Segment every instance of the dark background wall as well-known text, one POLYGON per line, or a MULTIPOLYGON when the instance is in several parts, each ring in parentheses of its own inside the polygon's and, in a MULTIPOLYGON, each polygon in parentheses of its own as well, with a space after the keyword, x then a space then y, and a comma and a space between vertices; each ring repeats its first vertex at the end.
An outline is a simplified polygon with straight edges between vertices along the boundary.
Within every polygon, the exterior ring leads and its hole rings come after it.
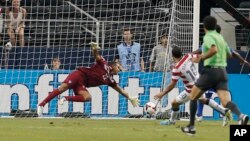
MULTIPOLYGON (((23 48, 17 47, 19 48, 12 48, 12 49, 9 53, 9 55, 8 62, 5 61, 6 52, 2 50, 4 48, 0 48, 0 61, 1 69, 7 68, 10 69, 39 69, 43 70, 46 63, 47 64, 51 67, 51 59, 59 57, 61 61, 61 69, 70 70, 74 70, 76 67, 81 66, 91 66, 94 62, 91 52, 88 48, 62 48, 56 47, 58 48, 34 47, 21 47, 23 48)), ((228 61, 228 65, 227 69, 228 73, 240 73, 241 67, 240 62, 236 59, 229 59, 228 61)), ((113 61, 115 58, 116 54, 116 50, 111 48, 104 50, 101 51, 101 53, 107 61, 113 61)), ((143 59, 146 63, 146 68, 149 68, 149 57, 151 53, 151 50, 144 50, 143 52, 143 56, 148 56, 143 59)), ((244 67, 243 73, 249 73, 249 67, 244 67)), ((240 54, 244 57, 246 56, 246 52, 239 51, 240 54)), ((250 60, 250 56, 248 56, 248 60, 250 60)), ((202 66, 200 63, 200 68, 202 68, 202 66)))

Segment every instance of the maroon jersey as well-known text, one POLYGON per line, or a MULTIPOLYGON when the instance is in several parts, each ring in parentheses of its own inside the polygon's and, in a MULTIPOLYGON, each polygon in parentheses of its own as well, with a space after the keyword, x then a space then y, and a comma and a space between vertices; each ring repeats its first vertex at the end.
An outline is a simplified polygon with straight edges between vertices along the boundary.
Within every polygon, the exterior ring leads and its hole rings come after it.
POLYGON ((116 81, 113 79, 113 75, 109 72, 113 69, 108 64, 104 58, 100 59, 102 60, 95 61, 97 62, 92 66, 90 68, 88 67, 82 67, 77 69, 82 72, 86 78, 85 81, 86 82, 85 85, 87 87, 92 87, 102 85, 107 85, 112 86, 116 85, 116 81))

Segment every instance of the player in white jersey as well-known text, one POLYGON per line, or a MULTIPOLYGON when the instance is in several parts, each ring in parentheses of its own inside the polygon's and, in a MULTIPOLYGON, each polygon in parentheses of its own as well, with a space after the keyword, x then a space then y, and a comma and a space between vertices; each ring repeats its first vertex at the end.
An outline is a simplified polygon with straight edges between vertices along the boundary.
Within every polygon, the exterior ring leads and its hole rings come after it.
MULTIPOLYGON (((160 99, 165 95, 169 93, 175 86, 177 82, 180 78, 182 78, 185 88, 185 90, 180 93, 175 99, 172 103, 172 110, 170 119, 162 121, 161 124, 164 125, 175 124, 175 120, 177 116, 179 109, 179 105, 183 104, 189 100, 190 93, 193 86, 195 82, 199 76, 197 69, 193 63, 191 58, 197 58, 197 54, 186 54, 186 55, 182 57, 182 53, 180 48, 176 47, 174 47, 172 51, 172 55, 175 63, 176 63, 172 71, 172 80, 165 90, 157 94, 154 98, 156 99, 160 99)), ((199 100, 203 103, 209 106, 228 118, 231 118, 231 114, 230 110, 226 109, 217 103, 212 99, 207 99, 203 97, 199 100)))

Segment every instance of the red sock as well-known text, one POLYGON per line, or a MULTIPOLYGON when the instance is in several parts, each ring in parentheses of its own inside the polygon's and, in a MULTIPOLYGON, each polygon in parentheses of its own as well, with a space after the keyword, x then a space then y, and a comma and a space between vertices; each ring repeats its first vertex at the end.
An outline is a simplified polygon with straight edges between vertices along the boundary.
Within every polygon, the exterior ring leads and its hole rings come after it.
POLYGON ((76 96, 65 96, 65 99, 68 101, 80 102, 84 102, 85 101, 84 97, 79 95, 74 95, 76 96))
POLYGON ((39 106, 43 106, 43 108, 45 104, 46 104, 55 97, 61 94, 61 92, 57 89, 53 90, 40 104, 39 105, 39 106))

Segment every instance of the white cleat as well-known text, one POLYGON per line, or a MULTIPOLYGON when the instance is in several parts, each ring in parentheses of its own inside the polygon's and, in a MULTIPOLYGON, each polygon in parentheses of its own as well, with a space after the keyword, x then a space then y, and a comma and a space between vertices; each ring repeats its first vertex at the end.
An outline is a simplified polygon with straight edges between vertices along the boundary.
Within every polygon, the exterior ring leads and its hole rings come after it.
POLYGON ((240 119, 238 124, 241 125, 247 125, 249 118, 247 115, 242 115, 240 119))
POLYGON ((41 106, 37 106, 37 111, 38 117, 41 117, 43 113, 43 107, 41 106))
POLYGON ((203 116, 197 116, 196 118, 197 122, 201 122, 203 120, 203 116))
POLYGON ((59 100, 59 104, 62 105, 63 105, 64 101, 66 101, 65 97, 63 97, 59 100))

